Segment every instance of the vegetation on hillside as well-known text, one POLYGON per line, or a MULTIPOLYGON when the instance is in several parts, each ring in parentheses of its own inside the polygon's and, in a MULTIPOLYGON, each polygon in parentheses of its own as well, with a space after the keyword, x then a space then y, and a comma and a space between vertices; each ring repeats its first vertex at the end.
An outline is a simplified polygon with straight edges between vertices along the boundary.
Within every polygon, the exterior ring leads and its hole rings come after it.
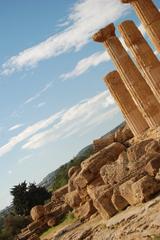
MULTIPOLYGON (((19 233, 22 228, 28 225, 30 219, 24 215, 29 215, 30 209, 34 206, 40 204, 44 204, 45 200, 49 199, 52 194, 47 192, 45 187, 47 187, 49 191, 54 191, 68 183, 68 170, 73 166, 79 166, 81 162, 87 158, 93 153, 93 149, 92 145, 90 145, 78 152, 77 156, 72 159, 67 163, 58 168, 57 170, 51 173, 37 186, 33 183, 28 185, 25 181, 20 184, 15 186, 11 189, 11 193, 13 196, 13 206, 1 212, 0 217, 0 240, 13 240, 16 234, 19 233)), ((63 221, 62 225, 68 223, 73 220, 71 215, 67 215, 63 221)))
POLYGON ((88 158, 92 153, 93 155, 93 147, 94 146, 90 145, 88 146, 77 154, 77 156, 72 159, 67 163, 58 168, 57 170, 53 172, 53 177, 51 181, 49 186, 47 187, 49 191, 54 191, 68 183, 68 173, 69 169, 73 166, 78 166, 82 163, 81 162, 88 158))
POLYGON ((0 233, 0 240, 11 240, 15 239, 16 234, 18 234, 22 228, 26 227, 30 222, 30 219, 26 217, 22 216, 14 215, 10 214, 4 218, 2 222, 1 220, 0 233))

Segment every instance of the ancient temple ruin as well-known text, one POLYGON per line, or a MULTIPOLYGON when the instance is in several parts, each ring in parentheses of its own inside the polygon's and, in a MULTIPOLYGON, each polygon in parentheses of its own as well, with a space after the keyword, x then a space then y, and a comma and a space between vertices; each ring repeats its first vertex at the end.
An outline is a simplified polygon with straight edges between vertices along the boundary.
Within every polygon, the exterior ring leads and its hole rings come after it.
POLYGON ((100 30, 93 36, 93 40, 98 42, 102 42, 106 48, 118 71, 121 77, 133 100, 139 109, 150 128, 158 127, 160 123, 160 104, 156 98, 150 87, 147 83, 145 78, 142 75, 135 64, 122 45, 120 41, 116 35, 115 34, 115 28, 113 23, 112 23, 100 30))
POLYGON ((135 136, 137 136, 141 134, 147 129, 149 128, 148 124, 147 123, 140 112, 124 84, 118 72, 116 71, 114 71, 110 73, 104 78, 104 80, 110 91, 115 100, 119 106, 123 114, 124 115, 129 127, 135 136), (138 125, 137 123, 138 121, 138 125))
MULTIPOLYGON (((136 26, 133 21, 128 20, 121 23, 118 27, 120 33, 131 54, 128 53, 119 40, 115 33, 115 27, 113 23, 99 30, 93 37, 94 41, 103 43, 111 58, 117 70, 109 73, 105 76, 104 81, 122 112, 127 123, 102 138, 94 140, 93 144, 94 148, 94 154, 82 162, 80 166, 70 168, 68 175, 69 178, 68 185, 56 192, 48 205, 41 206, 42 211, 36 217, 32 216, 34 222, 26 228, 18 235, 18 239, 26 239, 35 240, 39 238, 33 235, 39 233, 41 229, 56 225, 58 221, 57 216, 62 215, 71 210, 78 219, 84 220, 89 219, 94 213, 99 214, 105 222, 110 218, 130 206, 148 201, 160 192, 160 97, 160 62, 136 26)), ((120 0, 124 3, 131 3, 155 46, 160 52, 160 13, 151 0, 120 0)), ((138 239, 143 239, 143 233, 139 232, 138 239)), ((126 239, 123 234, 122 237, 114 238, 115 240, 126 239)), ((38 206, 36 210, 38 213, 38 206)), ((135 229, 135 232, 139 230, 135 229)))
POLYGON ((154 4, 152 0, 121 0, 122 3, 130 3, 134 9, 137 15, 141 21, 146 31, 146 32, 150 38, 157 50, 158 51, 160 52, 160 13, 156 6, 154 4))

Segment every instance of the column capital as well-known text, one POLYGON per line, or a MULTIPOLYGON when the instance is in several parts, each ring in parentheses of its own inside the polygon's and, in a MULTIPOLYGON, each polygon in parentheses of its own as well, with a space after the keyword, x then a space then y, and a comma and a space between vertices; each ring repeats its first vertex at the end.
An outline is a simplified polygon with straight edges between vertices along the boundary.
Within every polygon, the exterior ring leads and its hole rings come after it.
POLYGON ((113 85, 117 84, 118 79, 120 79, 120 76, 118 72, 117 71, 113 71, 109 73, 103 78, 103 79, 105 83, 109 83, 112 82, 112 86, 113 85))
POLYGON ((106 26, 107 27, 101 29, 96 33, 92 36, 92 39, 97 42, 104 42, 109 38, 113 36, 115 36, 115 27, 113 23, 110 24, 106 26))

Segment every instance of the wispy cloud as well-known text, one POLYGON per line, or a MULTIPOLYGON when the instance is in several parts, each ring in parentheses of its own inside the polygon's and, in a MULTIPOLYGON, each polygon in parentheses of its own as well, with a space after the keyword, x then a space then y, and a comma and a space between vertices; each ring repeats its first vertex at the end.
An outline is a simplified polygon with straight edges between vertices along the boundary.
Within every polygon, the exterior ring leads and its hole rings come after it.
POLYGON ((12 170, 8 170, 8 174, 11 175, 12 174, 12 170))
POLYGON ((44 119, 28 127, 20 133, 11 138, 6 144, 0 147, 0 157, 1 157, 12 150, 16 145, 22 142, 26 139, 30 137, 34 134, 41 130, 46 128, 58 120, 61 115, 62 115, 63 111, 61 111, 59 112, 54 114, 48 118, 46 119, 44 119))
POLYGON ((14 131, 14 130, 18 129, 24 125, 22 124, 17 124, 13 126, 8 129, 8 131, 14 131))
POLYGON ((126 13, 128 6, 123 4, 121 4, 119 0, 79 0, 73 7, 66 21, 69 25, 66 29, 52 36, 46 40, 32 47, 21 52, 17 55, 12 57, 6 62, 2 66, 1 74, 7 75, 24 68, 33 67, 39 63, 39 62, 72 50, 79 50, 83 45, 87 44, 92 34, 99 28, 111 22, 116 20, 126 13))
POLYGON ((38 104, 37 107, 38 108, 40 108, 46 105, 46 103, 44 102, 42 102, 38 104))
POLYGON ((40 97, 41 97, 41 95, 45 93, 53 84, 53 81, 50 82, 45 85, 45 87, 44 87, 37 93, 33 96, 27 99, 24 103, 24 105, 30 103, 34 101, 40 97))
MULTIPOLYGON (((119 109, 114 105, 114 100, 107 90, 107 92, 102 92, 95 96, 80 102, 72 107, 54 114, 48 118, 42 120, 29 126, 20 133, 11 138, 6 144, 0 147, 0 157, 1 157, 9 152, 16 146, 20 143, 27 141, 22 145, 22 149, 36 149, 52 141, 53 141, 69 137, 75 134, 81 134, 82 132, 90 130, 97 126, 101 123, 110 119, 119 109)), ((27 156, 26 158, 19 160, 19 164, 25 160, 30 157, 27 156)))
POLYGON ((46 130, 32 136, 22 147, 24 149, 36 149, 52 141, 56 141, 60 139, 62 140, 62 139, 73 136, 75 134, 81 134, 82 131, 88 131, 89 128, 91 130, 103 122, 109 120, 117 111, 118 113, 118 109, 119 108, 115 107, 113 99, 109 93, 110 92, 103 92, 83 102, 81 102, 65 111, 63 115, 62 115, 57 123, 50 128, 46 130))
POLYGON ((19 159, 18 162, 18 164, 21 164, 28 160, 33 156, 31 155, 28 155, 24 156, 24 157, 19 159))
POLYGON ((98 66, 101 63, 106 62, 110 60, 110 58, 107 52, 105 51, 101 52, 97 52, 94 54, 90 55, 90 56, 80 60, 72 71, 61 75, 60 78, 64 79, 62 80, 68 80, 66 79, 77 77, 84 73, 92 67, 98 66))
MULTIPOLYGON (((80 60, 76 65, 72 71, 63 74, 59 77, 62 78, 64 80, 66 80, 72 78, 77 77, 83 74, 90 69, 90 68, 95 67, 104 62, 110 61, 111 59, 109 55, 105 49, 104 50, 103 52, 97 52, 87 57, 80 60)), ((120 36, 119 40, 120 40, 124 48, 128 51, 129 51, 125 43, 124 39, 120 36)), ((138 28, 140 28, 139 29, 143 35, 143 37, 146 33, 144 28, 142 24, 140 24, 138 28)))

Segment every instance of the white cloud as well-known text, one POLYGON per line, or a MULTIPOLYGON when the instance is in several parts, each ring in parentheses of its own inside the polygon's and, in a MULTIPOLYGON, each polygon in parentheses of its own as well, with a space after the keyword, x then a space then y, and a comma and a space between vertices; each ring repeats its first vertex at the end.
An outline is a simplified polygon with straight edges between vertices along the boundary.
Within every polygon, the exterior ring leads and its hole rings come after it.
POLYGON ((11 175, 12 174, 12 170, 8 170, 8 174, 11 175))
MULTIPOLYGON (((72 78, 77 77, 83 74, 88 70, 93 67, 95 67, 104 62, 110 61, 111 59, 106 49, 105 51, 105 48, 103 52, 97 52, 87 57, 82 59, 78 62, 73 70, 67 73, 62 74, 60 77, 61 78, 64 80, 66 80, 72 78)), ((119 39, 121 42, 123 46, 126 50, 127 51, 129 51, 125 43, 124 39, 120 36, 119 39)), ((142 34, 145 35, 145 30, 142 24, 138 27, 142 34)))
POLYGON ((37 107, 38 108, 40 108, 46 105, 46 103, 44 102, 42 102, 38 104, 37 107))
POLYGON ((71 24, 64 30, 52 36, 46 40, 32 47, 21 52, 17 55, 10 58, 7 62, 3 64, 2 68, 1 73, 7 75, 24 68, 33 67, 39 62, 69 51, 74 50, 78 50, 87 43, 94 32, 105 25, 116 20, 126 13, 128 6, 124 4, 121 4, 119 0, 79 0, 73 7, 66 21, 71 24))
POLYGON ((24 103, 24 105, 32 102, 37 99, 51 87, 53 83, 53 81, 52 81, 48 83, 40 90, 40 91, 33 96, 27 99, 24 103))
MULTIPOLYGON (((65 111, 63 115, 60 118, 58 122, 49 129, 46 130, 32 136, 22 147, 24 149, 36 149, 48 143, 48 142, 55 141, 69 137, 75 134, 81 134, 82 131, 87 131, 89 127, 91 131, 95 126, 97 126, 103 122, 106 121, 113 116, 113 111, 110 110, 115 107, 113 99, 109 93, 110 92, 102 92, 94 97, 79 103, 65 111)), ((114 113, 118 111, 117 107, 114 113)))
MULTIPOLYGON (((96 125, 97 126, 103 122, 108 120, 112 118, 114 114, 118 111, 118 108, 114 106, 114 101, 112 97, 108 91, 104 91, 106 92, 102 92, 95 96, 84 100, 66 110, 63 110, 50 116, 50 117, 37 122, 30 126, 25 129, 20 133, 11 138, 6 144, 0 147, 0 157, 1 157, 11 151, 14 147, 20 143, 25 142, 22 146, 22 149, 36 149, 50 142, 69 137, 75 134, 79 134, 79 135, 83 132, 94 129, 96 125)), ((28 156, 19 160, 18 162, 21 163, 30 157, 30 154, 28 158, 28 156)))
POLYGON ((24 157, 19 159, 18 162, 18 164, 22 164, 24 162, 28 160, 33 156, 31 155, 28 155, 24 156, 24 157))
POLYGON ((23 126, 23 124, 17 124, 13 126, 8 129, 8 131, 13 131, 23 126))
POLYGON ((17 135, 13 137, 4 145, 0 147, 0 157, 1 157, 12 150, 16 145, 22 142, 26 139, 30 137, 34 134, 41 130, 46 128, 51 125, 55 122, 56 122, 58 118, 62 115, 63 111, 53 114, 53 115, 46 119, 44 119, 28 127, 20 133, 17 135))
POLYGON ((60 77, 65 80, 69 79, 70 78, 77 77, 84 73, 89 69, 92 67, 98 66, 99 64, 110 60, 109 54, 105 51, 101 52, 97 52, 94 54, 90 55, 90 56, 83 59, 79 61, 75 67, 72 71, 61 75, 60 77))

